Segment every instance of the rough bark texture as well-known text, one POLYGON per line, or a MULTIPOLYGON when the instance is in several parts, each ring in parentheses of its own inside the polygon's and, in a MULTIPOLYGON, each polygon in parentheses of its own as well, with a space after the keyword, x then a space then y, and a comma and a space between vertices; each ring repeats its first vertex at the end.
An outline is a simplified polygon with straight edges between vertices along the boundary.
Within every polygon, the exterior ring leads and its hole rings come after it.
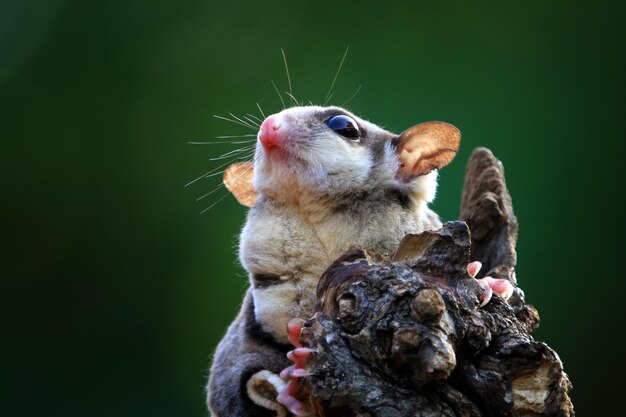
POLYGON ((306 322, 300 340, 303 345, 316 350, 308 364, 309 375, 303 382, 310 395, 311 407, 321 416, 574 416, 574 410, 567 394, 571 386, 557 354, 545 344, 534 340, 530 335, 540 321, 534 307, 525 304, 523 292, 517 288, 508 302, 496 296, 483 308, 479 307, 480 286, 466 273, 469 260, 481 260, 485 274, 515 281, 517 223, 505 183, 502 165, 487 149, 476 149, 468 164, 462 202, 461 221, 448 223, 439 231, 406 236, 394 256, 388 259, 359 248, 347 253, 328 269, 318 287, 318 303, 316 315, 306 322))

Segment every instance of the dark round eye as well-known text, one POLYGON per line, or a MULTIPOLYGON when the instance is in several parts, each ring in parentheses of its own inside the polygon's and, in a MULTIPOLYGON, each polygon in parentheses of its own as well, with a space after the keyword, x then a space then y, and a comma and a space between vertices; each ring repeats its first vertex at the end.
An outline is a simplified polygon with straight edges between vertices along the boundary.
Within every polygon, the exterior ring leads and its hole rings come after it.
POLYGON ((327 126, 338 134, 350 139, 357 140, 360 138, 360 132, 358 127, 356 123, 353 119, 348 116, 344 115, 337 115, 332 117, 325 121, 327 126))

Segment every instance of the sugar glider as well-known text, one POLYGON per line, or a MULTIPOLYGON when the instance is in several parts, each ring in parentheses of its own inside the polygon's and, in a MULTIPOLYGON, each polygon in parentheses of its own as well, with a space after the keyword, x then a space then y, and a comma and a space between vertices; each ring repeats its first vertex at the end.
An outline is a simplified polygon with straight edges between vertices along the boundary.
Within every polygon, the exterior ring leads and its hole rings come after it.
MULTIPOLYGON (((288 341, 287 325, 292 318, 309 318, 314 313, 316 286, 324 270, 349 248, 356 246, 369 248, 381 253, 392 253, 405 234, 441 228, 440 218, 426 205, 434 199, 437 183, 437 172, 454 158, 460 144, 460 131, 452 125, 440 122, 429 122, 415 125, 398 136, 339 107, 304 106, 288 108, 265 119, 259 130, 254 163, 237 164, 225 172, 226 185, 241 203, 251 207, 240 238, 239 255, 241 263, 248 272, 251 284, 245 296, 241 310, 217 348, 213 360, 208 388, 208 405, 215 417, 285 416, 287 411, 275 398, 286 382, 278 374, 291 364, 285 354, 292 348, 288 341)), ((297 403, 288 410, 299 415, 302 411, 297 403)))

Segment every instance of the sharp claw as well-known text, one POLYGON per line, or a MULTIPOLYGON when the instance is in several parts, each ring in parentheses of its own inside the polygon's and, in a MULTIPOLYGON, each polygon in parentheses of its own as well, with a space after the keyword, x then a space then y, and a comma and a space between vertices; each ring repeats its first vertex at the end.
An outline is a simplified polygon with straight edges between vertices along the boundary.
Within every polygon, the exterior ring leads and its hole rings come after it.
MULTIPOLYGON (((484 307, 491 299, 493 294, 493 290, 492 289, 488 284, 487 282, 483 281, 484 282, 479 282, 484 291, 481 297, 482 300, 479 306, 480 307, 484 307)), ((477 281, 481 281, 483 280, 479 280, 477 281)))
POLYGON ((472 277, 475 278, 476 276, 479 272, 482 267, 482 263, 478 261, 475 261, 468 264, 467 269, 468 274, 472 277))

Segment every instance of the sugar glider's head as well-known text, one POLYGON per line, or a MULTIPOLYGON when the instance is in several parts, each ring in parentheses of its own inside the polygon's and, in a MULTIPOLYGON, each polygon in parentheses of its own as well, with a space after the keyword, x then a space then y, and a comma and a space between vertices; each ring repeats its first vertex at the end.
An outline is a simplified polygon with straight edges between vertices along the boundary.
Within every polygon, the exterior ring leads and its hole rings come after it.
MULTIPOLYGON (((390 187, 410 193, 414 198, 428 202, 435 197, 437 170, 452 160, 459 146, 460 132, 454 126, 439 122, 429 122, 414 126, 400 135, 393 134, 339 107, 306 106, 289 108, 268 117, 261 124, 257 142, 253 171, 253 180, 245 191, 247 196, 261 194, 266 197, 287 200, 296 200, 304 195, 311 197, 354 198, 358 195, 362 196, 381 187, 390 187)), ((231 187, 237 173, 251 170, 238 168, 225 173, 226 184, 242 204, 249 205, 255 201, 252 197, 243 202, 239 195, 242 182, 237 180, 237 187, 231 187)))

